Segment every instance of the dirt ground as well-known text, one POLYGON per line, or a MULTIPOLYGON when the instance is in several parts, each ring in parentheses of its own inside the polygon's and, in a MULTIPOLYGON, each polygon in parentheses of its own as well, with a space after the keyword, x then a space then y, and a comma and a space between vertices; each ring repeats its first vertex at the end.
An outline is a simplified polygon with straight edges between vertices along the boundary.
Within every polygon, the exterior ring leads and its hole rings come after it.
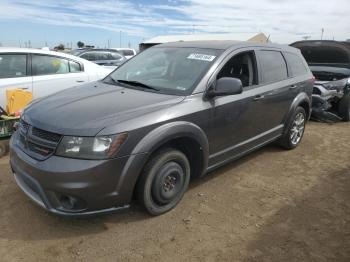
POLYGON ((30 201, 16 185, 10 171, 7 157, 0 159, 0 261, 189 261, 350 261, 350 124, 342 123, 331 125, 310 122, 308 126, 303 142, 295 151, 285 151, 273 145, 264 148, 244 158, 211 173, 199 181, 193 182, 178 207, 169 213, 159 217, 150 217, 137 207, 123 213, 88 219, 65 219, 48 214, 30 201))

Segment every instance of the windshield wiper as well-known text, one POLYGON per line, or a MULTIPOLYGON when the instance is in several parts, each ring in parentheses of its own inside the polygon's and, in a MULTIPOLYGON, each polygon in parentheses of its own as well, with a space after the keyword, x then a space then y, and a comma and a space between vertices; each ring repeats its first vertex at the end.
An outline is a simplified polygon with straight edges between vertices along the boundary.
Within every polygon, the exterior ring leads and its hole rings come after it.
POLYGON ((114 82, 117 82, 126 84, 134 86, 138 86, 146 89, 150 89, 153 90, 158 91, 160 90, 156 88, 148 85, 141 82, 128 80, 116 80, 112 78, 114 82))

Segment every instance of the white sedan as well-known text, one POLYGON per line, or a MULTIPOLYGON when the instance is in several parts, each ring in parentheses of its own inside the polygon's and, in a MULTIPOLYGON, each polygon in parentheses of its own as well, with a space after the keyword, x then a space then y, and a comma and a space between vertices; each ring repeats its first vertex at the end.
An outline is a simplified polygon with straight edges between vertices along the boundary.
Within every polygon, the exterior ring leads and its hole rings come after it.
POLYGON ((81 58, 67 54, 36 49, 12 48, 6 48, 0 47, 0 107, 6 108, 6 90, 11 89, 21 89, 32 92, 34 99, 46 96, 64 89, 101 79, 110 73, 111 69, 106 68, 81 58))

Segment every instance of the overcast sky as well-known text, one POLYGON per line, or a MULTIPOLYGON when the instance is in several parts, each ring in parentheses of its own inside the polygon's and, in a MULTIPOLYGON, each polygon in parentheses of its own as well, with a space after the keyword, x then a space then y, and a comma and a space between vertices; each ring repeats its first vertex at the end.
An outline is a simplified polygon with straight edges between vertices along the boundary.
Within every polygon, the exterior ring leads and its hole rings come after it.
POLYGON ((167 0, 163 1, 153 0, 136 0, 132 1, 108 0, 93 1, 81 0, 40 0, 36 1, 20 0, 0 0, 0 41, 2 45, 18 45, 30 40, 33 46, 43 46, 46 42, 51 46, 60 43, 75 43, 79 40, 104 47, 109 42, 111 46, 118 47, 121 39, 123 47, 129 44, 135 46, 144 39, 159 35, 170 34, 231 33, 254 33, 263 32, 270 37, 273 42, 288 43, 299 40, 304 36, 309 36, 313 39, 321 39, 321 29, 324 28, 324 38, 329 39, 344 40, 350 38, 350 0, 204 0, 167 0))

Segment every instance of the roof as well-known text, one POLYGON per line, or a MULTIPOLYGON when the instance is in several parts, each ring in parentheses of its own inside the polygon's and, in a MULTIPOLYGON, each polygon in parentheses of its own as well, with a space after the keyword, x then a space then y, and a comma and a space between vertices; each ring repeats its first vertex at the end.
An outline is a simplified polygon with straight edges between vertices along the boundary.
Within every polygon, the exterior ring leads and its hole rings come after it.
POLYGON ((231 34, 202 34, 180 35, 170 35, 158 36, 150 39, 143 42, 143 44, 155 44, 171 42, 182 41, 192 41, 215 40, 226 40, 247 41, 260 42, 260 43, 269 41, 267 36, 263 33, 235 33, 231 34))
POLYGON ((47 50, 31 48, 27 48, 9 47, 0 47, 0 53, 27 53, 44 54, 48 55, 59 56, 72 59, 78 60, 82 59, 77 57, 66 53, 60 52, 51 51, 47 50))
POLYGON ((166 47, 177 47, 182 48, 180 47, 189 48, 201 48, 216 49, 225 50, 234 47, 240 48, 241 47, 268 47, 281 49, 285 50, 294 51, 294 52, 299 49, 286 45, 272 44, 267 44, 255 43, 243 41, 231 41, 225 40, 227 41, 211 40, 207 40, 205 41, 188 41, 176 42, 166 43, 154 46, 153 48, 166 47))

